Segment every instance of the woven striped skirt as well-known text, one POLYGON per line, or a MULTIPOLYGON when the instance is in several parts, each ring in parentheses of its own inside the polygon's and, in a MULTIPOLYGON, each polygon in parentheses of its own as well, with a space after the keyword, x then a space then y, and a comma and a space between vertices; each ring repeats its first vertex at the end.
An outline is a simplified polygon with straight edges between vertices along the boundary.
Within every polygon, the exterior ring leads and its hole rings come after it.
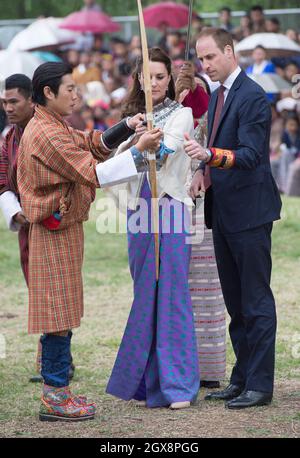
POLYGON ((196 331, 201 381, 219 381, 224 379, 226 371, 226 321, 225 306, 218 274, 213 244, 212 231, 207 229, 204 223, 203 203, 193 214, 193 223, 196 229, 196 234, 193 239, 190 267, 189 284, 193 307, 195 330, 196 331))

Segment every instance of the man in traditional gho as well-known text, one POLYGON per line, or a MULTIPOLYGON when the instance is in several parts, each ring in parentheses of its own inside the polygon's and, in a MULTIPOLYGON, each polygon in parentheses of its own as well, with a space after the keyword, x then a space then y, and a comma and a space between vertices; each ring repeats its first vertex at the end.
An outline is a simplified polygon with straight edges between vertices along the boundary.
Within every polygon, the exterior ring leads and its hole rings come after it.
MULTIPOLYGON (((17 165, 18 149, 22 134, 26 126, 33 115, 34 111, 34 104, 32 101, 32 84, 30 78, 23 74, 14 74, 5 79, 5 89, 1 95, 1 99, 8 121, 12 126, 9 130, 5 138, 4 143, 0 152, 0 203, 8 228, 14 232, 18 231, 21 266, 27 286, 28 284, 28 261, 29 255, 28 242, 29 224, 21 208, 19 194, 17 184, 17 165)), ((43 382, 40 372, 41 368, 41 344, 39 339, 36 362, 37 374, 30 377, 30 382, 43 382)), ((73 378, 75 367, 72 361, 68 377, 73 378)))
MULTIPOLYGON (((42 333, 42 374, 44 381, 40 414, 40 420, 45 421, 66 420, 79 421, 94 418, 96 408, 94 403, 89 403, 85 397, 73 395, 69 389, 70 345, 72 327, 79 327, 83 311, 82 263, 83 259, 83 230, 82 223, 87 220, 90 206, 95 197, 95 190, 97 186, 130 179, 138 174, 132 153, 128 150, 120 157, 111 159, 102 164, 108 157, 112 149, 134 132, 141 115, 126 119, 102 134, 98 130, 86 133, 72 129, 62 118, 71 114, 77 99, 76 87, 72 78, 72 68, 62 63, 45 63, 38 67, 33 76, 33 100, 36 104, 34 116, 27 126, 20 142, 18 164, 18 184, 23 211, 30 223, 29 238, 29 333, 42 333)), ((161 134, 158 128, 141 136, 139 146, 141 150, 157 148, 161 134)))
POLYGON ((31 98, 31 80, 26 76, 22 74, 15 74, 6 79, 4 90, 1 94, 1 101, 9 122, 12 125, 5 138, 0 153, 0 205, 6 222, 9 229, 15 232, 18 231, 20 252, 20 257, 21 265, 26 283, 28 283, 28 236, 29 224, 25 217, 19 202, 19 193, 17 183, 17 151, 23 131, 29 121, 33 117, 34 105, 31 98))
MULTIPOLYGON (((9 123, 11 127, 5 136, 4 143, 0 152, 0 205, 6 222, 9 229, 14 232, 18 232, 21 266, 27 286, 28 284, 28 259, 29 255, 28 246, 28 241, 29 223, 24 215, 21 208, 17 183, 17 165, 18 149, 21 137, 26 126, 33 115, 34 109, 34 105, 32 101, 32 86, 30 78, 23 74, 13 74, 6 79, 3 92, 1 94, 1 101, 9 123)), ((40 372, 39 364, 41 352, 41 347, 39 342, 37 357, 37 371, 40 372)), ((42 376, 39 374, 31 377, 29 381, 42 381, 42 376)))

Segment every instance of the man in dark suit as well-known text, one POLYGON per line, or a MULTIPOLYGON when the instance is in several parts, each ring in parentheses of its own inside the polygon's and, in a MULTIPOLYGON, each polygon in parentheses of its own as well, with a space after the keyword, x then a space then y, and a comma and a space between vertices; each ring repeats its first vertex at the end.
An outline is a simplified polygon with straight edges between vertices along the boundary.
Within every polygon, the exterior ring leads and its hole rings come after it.
POLYGON ((236 362, 232 372, 229 386, 222 391, 211 393, 205 399, 218 399, 227 401, 226 408, 235 409, 270 404, 273 393, 276 322, 275 301, 270 287, 271 267, 271 234, 273 221, 280 218, 281 200, 271 173, 269 158, 269 141, 271 122, 271 110, 264 91, 241 70, 236 61, 231 34, 221 29, 207 28, 200 33, 196 48, 204 70, 213 81, 219 81, 222 86, 212 94, 208 111, 208 149, 204 148, 186 135, 185 151, 190 157, 200 159, 203 163, 196 172, 191 185, 191 196, 196 199, 200 189, 206 189, 205 200, 205 222, 208 227, 212 227, 217 264, 223 293, 227 309, 231 318, 229 331, 236 358, 236 362))

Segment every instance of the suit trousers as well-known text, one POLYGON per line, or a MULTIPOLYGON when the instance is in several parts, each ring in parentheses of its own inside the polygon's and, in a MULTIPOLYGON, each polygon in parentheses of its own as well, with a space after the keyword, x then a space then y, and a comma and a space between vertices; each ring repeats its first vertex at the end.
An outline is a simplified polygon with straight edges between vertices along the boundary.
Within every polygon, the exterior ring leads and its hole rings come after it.
POLYGON ((236 233, 225 233, 220 222, 217 217, 213 224, 213 235, 217 265, 226 307, 231 318, 229 332, 236 358, 236 362, 233 368, 230 382, 245 389, 269 393, 273 393, 275 357, 276 317, 275 302, 270 286, 272 261, 271 260, 271 241, 272 223, 268 223, 258 227, 236 233))

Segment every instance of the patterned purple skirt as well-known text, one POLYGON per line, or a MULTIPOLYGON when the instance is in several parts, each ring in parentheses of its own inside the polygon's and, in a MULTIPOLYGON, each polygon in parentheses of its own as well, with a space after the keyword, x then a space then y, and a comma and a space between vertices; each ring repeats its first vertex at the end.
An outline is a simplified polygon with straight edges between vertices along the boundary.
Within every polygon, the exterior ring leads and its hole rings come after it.
POLYGON ((155 281, 155 262, 154 235, 148 230, 151 225, 151 193, 147 180, 145 180, 140 195, 144 200, 136 211, 128 211, 128 243, 130 270, 134 283, 134 299, 125 331, 106 391, 111 394, 125 400, 135 399, 146 400, 148 407, 167 406, 174 402, 195 400, 200 384, 197 350, 188 280, 191 245, 185 242, 189 237, 188 231, 180 228, 183 218, 187 219, 188 213, 183 204, 168 197, 160 200, 160 265, 159 282, 155 281), (136 231, 138 224, 142 230, 136 231))

